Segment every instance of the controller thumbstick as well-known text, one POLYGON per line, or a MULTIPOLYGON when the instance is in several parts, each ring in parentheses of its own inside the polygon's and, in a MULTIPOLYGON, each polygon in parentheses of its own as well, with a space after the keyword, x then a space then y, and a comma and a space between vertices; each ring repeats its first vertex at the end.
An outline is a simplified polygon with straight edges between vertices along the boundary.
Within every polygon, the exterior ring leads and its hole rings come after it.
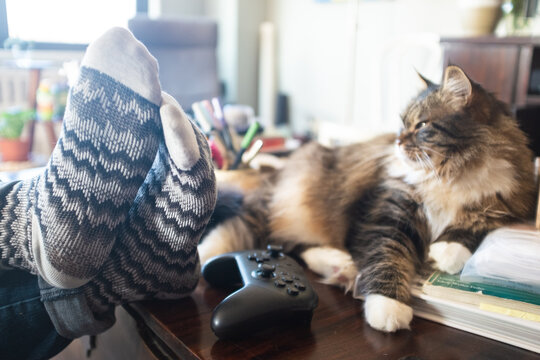
POLYGON ((273 276, 273 272, 275 271, 275 265, 272 265, 264 263, 260 263, 259 265, 258 263, 258 272, 260 276, 265 277, 269 277, 273 276))
POLYGON ((267 245, 267 249, 271 257, 276 258, 281 256, 282 255, 283 247, 280 245, 273 245, 269 244, 271 245, 267 245))

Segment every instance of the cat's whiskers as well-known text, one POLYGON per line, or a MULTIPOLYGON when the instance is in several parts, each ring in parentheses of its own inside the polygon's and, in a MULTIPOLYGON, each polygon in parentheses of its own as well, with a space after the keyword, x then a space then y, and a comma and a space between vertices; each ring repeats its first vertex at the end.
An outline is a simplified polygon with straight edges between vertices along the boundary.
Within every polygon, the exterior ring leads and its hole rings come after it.
POLYGON ((441 176, 433 163, 431 159, 429 159, 430 165, 431 163, 433 173, 435 176, 438 182, 442 182, 442 180, 441 176))
POLYGON ((418 153, 413 154, 415 155, 416 161, 427 174, 430 170, 429 167, 425 162, 419 155, 418 153))
POLYGON ((426 172, 430 173, 436 178, 438 182, 441 182, 441 179, 437 171, 433 162, 429 156, 425 151, 420 148, 420 152, 422 156, 422 162, 425 164, 426 168, 426 172))
POLYGON ((432 152, 436 154, 445 159, 449 157, 448 156, 441 153, 429 147, 425 146, 419 146, 419 147, 423 152, 427 151, 432 152))

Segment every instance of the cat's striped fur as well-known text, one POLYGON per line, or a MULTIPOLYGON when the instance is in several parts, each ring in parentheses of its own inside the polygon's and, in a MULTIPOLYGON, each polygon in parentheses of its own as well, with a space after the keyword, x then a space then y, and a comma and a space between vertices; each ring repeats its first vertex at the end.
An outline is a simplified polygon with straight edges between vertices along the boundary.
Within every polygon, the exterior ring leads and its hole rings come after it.
POLYGON ((519 129, 506 106, 469 79, 459 68, 452 66, 447 69, 441 86, 427 82, 427 89, 414 99, 402 115, 404 127, 399 135, 385 135, 368 142, 330 149, 314 143, 308 144, 291 155, 282 169, 269 174, 247 173, 228 174, 228 180, 221 183, 221 192, 228 192, 234 185, 244 194, 242 209, 238 214, 220 223, 209 232, 199 247, 202 262, 222 252, 262 247, 269 243, 281 243, 288 252, 297 252, 310 268, 323 276, 325 282, 342 286, 366 297, 366 318, 372 327, 385 331, 407 328, 413 313, 408 305, 411 280, 430 256, 439 269, 450 272, 458 272, 488 231, 508 223, 531 216, 535 205, 535 191, 532 154, 528 148, 526 136, 519 129))

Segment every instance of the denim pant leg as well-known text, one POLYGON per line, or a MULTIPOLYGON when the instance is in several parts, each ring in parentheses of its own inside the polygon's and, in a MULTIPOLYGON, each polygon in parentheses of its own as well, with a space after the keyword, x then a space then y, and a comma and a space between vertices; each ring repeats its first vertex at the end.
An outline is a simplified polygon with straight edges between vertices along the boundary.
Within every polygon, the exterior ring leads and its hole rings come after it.
POLYGON ((107 311, 96 316, 89 307, 87 300, 82 288, 66 289, 57 288, 48 284, 39 276, 38 283, 40 289, 41 299, 50 318, 57 332, 67 338, 73 339, 85 335, 97 335, 108 329, 115 323, 114 307, 112 304, 107 311))
POLYGON ((16 270, 11 270, 0 274, 0 359, 47 359, 57 354, 69 344, 71 340, 60 336, 56 330, 41 300, 40 289, 38 283, 38 277, 27 272, 16 270))

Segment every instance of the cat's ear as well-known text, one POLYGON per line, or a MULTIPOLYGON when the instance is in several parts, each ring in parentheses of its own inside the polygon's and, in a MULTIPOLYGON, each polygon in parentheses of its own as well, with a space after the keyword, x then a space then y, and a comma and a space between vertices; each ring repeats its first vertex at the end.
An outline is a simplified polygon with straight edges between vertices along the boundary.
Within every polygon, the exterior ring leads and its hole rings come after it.
POLYGON ((467 104, 471 98, 472 94, 472 85, 470 80, 464 72, 458 67, 453 65, 447 67, 445 71, 442 89, 452 97, 452 102, 459 106, 463 106, 467 104))
POLYGON ((424 84, 426 88, 434 87, 438 85, 434 83, 422 75, 419 71, 415 69, 416 72, 418 76, 422 81, 424 84))

